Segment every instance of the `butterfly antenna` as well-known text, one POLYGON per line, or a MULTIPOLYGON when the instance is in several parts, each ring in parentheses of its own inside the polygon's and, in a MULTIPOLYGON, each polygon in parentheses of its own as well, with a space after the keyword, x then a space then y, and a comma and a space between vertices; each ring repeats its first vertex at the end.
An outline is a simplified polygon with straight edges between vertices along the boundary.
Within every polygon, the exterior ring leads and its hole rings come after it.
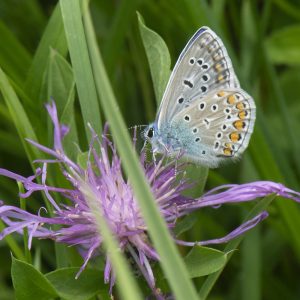
POLYGON ((137 128, 140 129, 144 127, 147 127, 149 125, 135 125, 130 127, 127 129, 130 130, 137 128))

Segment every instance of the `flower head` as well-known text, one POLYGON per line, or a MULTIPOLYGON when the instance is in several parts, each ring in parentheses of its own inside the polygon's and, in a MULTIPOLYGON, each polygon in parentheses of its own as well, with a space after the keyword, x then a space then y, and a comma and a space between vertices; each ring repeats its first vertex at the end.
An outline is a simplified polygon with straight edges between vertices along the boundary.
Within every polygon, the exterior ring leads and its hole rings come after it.
MULTIPOLYGON (((51 155, 52 159, 35 161, 42 164, 42 168, 37 168, 35 174, 27 178, 0 168, 0 174, 22 183, 26 191, 21 197, 26 198, 36 191, 43 191, 53 208, 54 217, 44 217, 39 214, 35 215, 16 207, 0 204, 0 218, 8 225, 0 234, 0 240, 10 233, 17 232, 22 234, 24 228, 28 228, 29 238, 28 245, 30 249, 33 237, 42 238, 49 238, 61 243, 77 246, 85 260, 77 276, 82 272, 89 260, 94 256, 99 254, 103 240, 97 229, 94 214, 81 190, 82 181, 93 191, 93 200, 101 212, 110 228, 117 238, 121 250, 126 251, 131 255, 151 288, 155 292, 155 280, 150 264, 151 259, 156 261, 160 258, 148 239, 147 228, 129 182, 123 175, 120 160, 117 154, 115 146, 107 136, 107 125, 101 139, 92 130, 92 139, 90 143, 86 168, 70 160, 63 149, 62 140, 69 130, 66 126, 59 124, 56 107, 53 102, 47 109, 54 125, 54 149, 48 148, 33 141, 27 141, 42 151, 51 155), (46 185, 47 167, 51 163, 60 164, 62 172, 71 185, 67 188, 46 185), (69 204, 57 203, 50 194, 57 193, 69 200, 69 204), (59 228, 52 225, 59 224, 59 228)), ((193 199, 183 196, 182 192, 191 186, 184 177, 184 165, 178 165, 174 159, 165 164, 163 158, 155 162, 146 163, 144 152, 140 154, 140 160, 160 211, 171 231, 178 218, 188 214, 193 211, 207 206, 216 207, 226 203, 246 202, 273 193, 300 202, 300 194, 291 190, 280 184, 266 181, 237 185, 224 185, 214 189, 197 199, 193 199)), ((200 242, 187 242, 175 240, 178 244, 190 246, 223 243, 230 240, 250 229, 268 216, 267 212, 262 212, 254 218, 243 224, 223 238, 200 242)), ((105 282, 110 282, 111 288, 115 281, 115 274, 107 257, 104 273, 105 282)))

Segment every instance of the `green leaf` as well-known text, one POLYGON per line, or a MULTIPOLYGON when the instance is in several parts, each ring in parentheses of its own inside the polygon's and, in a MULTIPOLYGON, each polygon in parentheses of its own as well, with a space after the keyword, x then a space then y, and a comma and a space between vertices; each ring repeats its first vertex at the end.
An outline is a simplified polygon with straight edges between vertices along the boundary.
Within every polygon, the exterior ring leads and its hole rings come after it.
POLYGON ((126 36, 130 30, 130 24, 131 26, 130 20, 134 14, 136 8, 140 2, 140 0, 128 0, 122 1, 116 7, 116 12, 113 16, 112 24, 109 30, 108 36, 109 36, 104 46, 103 53, 105 60, 107 69, 109 74, 115 67, 118 62, 118 57, 123 52, 121 50, 126 36))
POLYGON ((59 121, 69 127, 69 132, 65 138, 63 142, 65 151, 71 158, 75 158, 76 148, 76 144, 78 144, 78 139, 74 115, 75 86, 75 83, 72 69, 69 63, 56 51, 52 49, 50 56, 47 83, 47 99, 54 99, 58 110, 58 115, 61 116, 59 121))
POLYGON ((224 267, 227 260, 227 256, 225 253, 211 248, 195 246, 188 254, 184 259, 190 276, 192 278, 208 275, 217 271, 224 267))
POLYGON ((192 214, 185 217, 181 220, 176 223, 176 227, 174 229, 175 236, 178 236, 183 233, 187 231, 193 227, 197 221, 198 220, 198 216, 194 214, 192 214))
POLYGON ((16 140, 15 135, 12 135, 11 131, 4 130, 0 130, 0 139, 1 141, 0 148, 3 153, 12 154, 16 157, 24 158, 24 153, 23 149, 18 140, 16 140))
POLYGON ((164 41, 158 34, 147 27, 145 25, 141 15, 138 12, 138 20, 140 32, 143 42, 148 60, 150 68, 156 99, 157 105, 159 106, 168 81, 170 76, 171 60, 170 56, 169 51, 164 41))
POLYGON ((42 90, 42 86, 47 66, 50 48, 56 49, 63 57, 67 54, 67 47, 65 35, 59 5, 57 5, 52 15, 44 32, 38 47, 34 56, 33 61, 28 73, 24 88, 25 92, 32 98, 35 103, 42 101, 46 101, 40 96, 42 90))
POLYGON ((295 1, 293 5, 293 1, 285 0, 273 0, 272 3, 272 5, 276 5, 281 9, 288 15, 289 15, 294 18, 299 22, 300 20, 300 12, 299 5, 297 5, 297 1, 296 3, 295 1))
POLYGON ((12 265, 11 269, 13 285, 15 290, 15 295, 17 300, 29 300, 36 299, 43 300, 52 299, 58 296, 58 294, 55 289, 46 277, 31 265, 22 261, 16 259, 12 256, 12 265))
POLYGON ((91 64, 85 38, 84 31, 81 19, 80 1, 61 0, 60 4, 68 46, 78 94, 87 137, 91 136, 90 130, 88 127, 88 122, 99 135, 102 130, 100 111, 98 101, 91 64))
POLYGON ((209 173, 209 169, 206 167, 200 166, 196 164, 192 163, 187 165, 186 166, 185 168, 186 176, 191 184, 195 183, 195 186, 190 188, 187 190, 183 192, 183 195, 195 198, 199 197, 202 195, 207 179, 209 173))
POLYGON ((26 77, 28 68, 29 68, 31 61, 31 57, 27 50, 23 46, 16 38, 14 34, 8 29, 2 21, 0 21, 0 34, 1 38, 0 57, 0 64, 4 71, 15 81, 19 84, 23 83, 26 77))
POLYGON ((89 155, 88 151, 84 152, 79 152, 77 155, 77 163, 82 169, 86 169, 87 168, 88 156, 89 155))
POLYGON ((242 18, 241 31, 241 64, 243 67, 241 70, 241 75, 246 82, 251 82, 251 76, 253 73, 253 68, 257 67, 257 64, 255 62, 257 59, 257 52, 256 54, 258 34, 257 25, 256 21, 253 15, 253 9, 252 11, 251 1, 243 1, 241 11, 242 18))
POLYGON ((12 118, 24 147, 28 157, 31 162, 38 157, 39 151, 35 147, 31 147, 24 139, 27 138, 37 141, 37 138, 34 131, 29 119, 22 105, 10 83, 5 73, 4 73, 0 67, 0 90, 3 96, 5 102, 8 108, 10 114, 12 118))
POLYGON ((104 281, 102 271, 94 269, 85 269, 76 280, 75 277, 80 268, 62 268, 49 273, 45 275, 47 279, 55 288, 60 297, 67 300, 84 300, 89 299, 102 291, 103 293, 108 294, 108 285, 104 286, 104 281))
POLYGON ((272 62, 279 64, 288 64, 292 65, 296 64, 300 64, 300 38, 299 40, 300 32, 300 25, 292 25, 294 26, 289 26, 282 29, 276 31, 271 34, 266 41, 266 49, 269 56, 272 62))

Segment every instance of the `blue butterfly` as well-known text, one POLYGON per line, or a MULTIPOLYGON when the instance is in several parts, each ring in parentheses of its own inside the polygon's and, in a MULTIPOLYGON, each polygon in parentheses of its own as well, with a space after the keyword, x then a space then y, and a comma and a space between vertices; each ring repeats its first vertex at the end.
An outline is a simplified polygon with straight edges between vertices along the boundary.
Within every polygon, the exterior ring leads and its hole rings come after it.
POLYGON ((167 153, 171 155, 182 153, 184 157, 201 165, 213 168, 218 166, 223 162, 232 159, 239 158, 247 147, 253 130, 256 116, 256 109, 255 104, 251 96, 241 88, 226 49, 220 38, 208 27, 201 27, 188 42, 180 55, 171 75, 165 91, 154 123, 150 124, 144 132, 144 138, 150 142, 154 153, 167 153))

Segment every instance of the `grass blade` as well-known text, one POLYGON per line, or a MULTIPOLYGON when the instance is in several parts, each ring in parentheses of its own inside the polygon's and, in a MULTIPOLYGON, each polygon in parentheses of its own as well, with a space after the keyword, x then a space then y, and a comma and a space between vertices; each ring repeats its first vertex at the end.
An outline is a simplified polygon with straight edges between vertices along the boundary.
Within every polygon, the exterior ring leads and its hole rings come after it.
POLYGON ((149 229, 151 238, 161 258, 161 264, 167 278, 175 295, 176 299, 198 299, 194 288, 188 277, 188 273, 170 236, 166 226, 154 202, 153 196, 147 183, 136 154, 134 151, 126 126, 118 110, 116 100, 106 73, 102 59, 98 49, 94 32, 88 10, 84 14, 84 19, 88 45, 92 62, 96 85, 105 114, 109 122, 111 130, 116 142, 118 151, 121 157, 125 172, 128 174, 133 187, 134 192, 137 198, 144 218, 149 229))
POLYGON ((0 89, 2 93, 5 102, 15 125, 24 148, 28 157, 29 161, 33 161, 34 159, 38 157, 39 151, 35 147, 31 147, 25 140, 25 138, 31 139, 37 142, 37 138, 34 131, 29 119, 23 107, 3 70, 0 67, 0 89))
MULTIPOLYGON (((47 97, 48 99, 53 98, 56 104, 61 123, 67 125, 69 129, 68 135, 65 137, 63 142, 65 151, 71 159, 75 159, 77 155, 77 150, 75 146, 78 142, 78 138, 75 121, 74 114, 75 87, 75 83, 72 69, 69 63, 56 51, 52 49, 50 55, 49 59, 48 80, 47 89, 48 87, 47 97)), ((52 137, 52 134, 49 135, 52 137)), ((51 130, 52 132, 52 125, 51 130)))
POLYGON ((164 41, 157 33, 146 27, 142 18, 140 14, 138 14, 138 19, 140 32, 148 59, 153 83, 156 97, 157 106, 159 106, 166 86, 170 75, 171 60, 168 49, 164 41))
POLYGON ((141 0, 129 0, 125 1, 121 1, 119 4, 110 29, 108 34, 109 38, 106 43, 103 49, 103 55, 105 59, 106 67, 109 75, 115 68, 116 64, 118 61, 118 56, 120 53, 120 49, 122 48, 122 44, 128 31, 130 31, 129 27, 130 23, 130 18, 133 16, 140 1, 141 0))
POLYGON ((4 23, 0 21, 0 34, 1 38, 0 57, 0 64, 4 71, 15 81, 19 84, 23 83, 26 77, 28 69, 31 63, 31 57, 27 50, 23 46, 15 37, 11 31, 6 27, 4 23))
POLYGON ((242 247, 242 293, 241 300, 261 300, 261 265, 262 267, 261 238, 259 228, 254 228, 245 238, 242 247))
MULTIPOLYGON (((126 260, 120 252, 118 245, 110 229, 102 216, 103 216, 93 198, 93 193, 88 185, 83 181, 81 181, 81 192, 84 194, 90 208, 94 213, 98 231, 103 238, 105 247, 115 270, 118 270, 117 279, 118 287, 124 299, 141 299, 141 294, 134 280, 131 272, 126 260)), ((92 85, 94 81, 87 50, 81 17, 80 2, 72 0, 62 0, 60 4, 62 8, 64 22, 66 26, 66 30, 70 53, 73 64, 75 80, 83 76, 87 75, 92 85), (85 52, 86 58, 82 60, 88 66, 81 65, 80 61, 80 53, 75 48, 79 47, 85 52), (80 40, 75 39, 71 36, 77 31, 79 31, 80 40), (81 72, 80 68, 85 69, 81 72)), ((79 87, 77 81, 77 86, 79 94, 79 98, 84 97, 78 100, 83 104, 88 104, 86 96, 84 93, 84 87, 80 82, 79 87)), ((93 117, 92 112, 95 117, 97 113, 99 114, 98 102, 94 102, 97 106, 97 110, 83 112, 86 123, 90 121, 93 117)), ((93 96, 95 101, 99 101, 97 99, 96 90, 93 96)), ((98 127, 102 125, 99 118, 98 120, 98 127)), ((96 119, 91 126, 95 126, 96 119)))
POLYGON ((87 125, 90 123, 95 131, 100 135, 102 128, 100 112, 97 96, 93 75, 84 33, 81 17, 80 1, 60 0, 60 5, 69 49, 75 81, 79 98, 82 113, 87 136, 88 138, 90 135, 90 130, 87 125))
POLYGON ((40 95, 43 81, 46 70, 50 49, 51 48, 55 49, 64 56, 67 54, 67 47, 60 9, 57 5, 51 17, 45 30, 35 54, 32 64, 28 72, 27 78, 25 83, 24 90, 28 96, 32 98, 32 101, 40 103, 41 101, 45 101, 45 99, 39 99, 40 95))

